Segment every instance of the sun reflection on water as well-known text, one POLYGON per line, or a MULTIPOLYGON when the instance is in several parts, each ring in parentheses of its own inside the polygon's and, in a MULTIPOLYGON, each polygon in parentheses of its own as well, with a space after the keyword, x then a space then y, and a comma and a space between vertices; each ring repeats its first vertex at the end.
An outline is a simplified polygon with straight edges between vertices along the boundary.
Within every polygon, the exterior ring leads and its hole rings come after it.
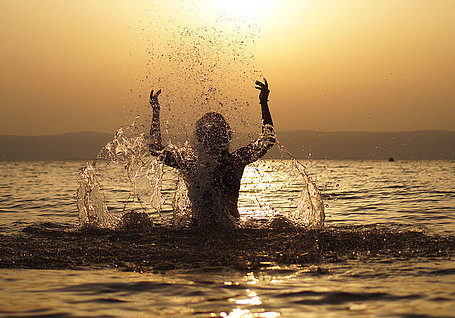
MULTIPOLYGON (((278 317, 281 315, 279 313, 275 312, 268 312, 252 313, 247 309, 234 308, 230 313, 222 312, 220 314, 221 317, 227 317, 231 318, 235 317, 242 318, 249 318, 258 317, 263 318, 261 317, 268 318, 273 318, 278 317)), ((211 317, 215 317, 217 315, 215 315, 211 317)))
MULTIPOLYGON (((228 299, 229 302, 234 303, 240 307, 233 308, 230 312, 211 313, 210 317, 239 317, 243 318, 256 317, 273 318, 281 316, 279 312, 271 311, 267 311, 263 308, 259 307, 264 304, 261 298, 256 291, 249 288, 244 290, 245 296, 240 295, 236 297, 232 297, 228 299)), ((242 280, 247 284, 254 285, 258 284, 261 281, 256 277, 254 272, 249 272, 245 274, 242 280)), ((224 284, 226 286, 239 286, 243 283, 232 281, 225 281, 224 284)))
POLYGON ((228 300, 234 302, 238 305, 251 305, 255 306, 263 304, 262 303, 261 299, 257 296, 256 292, 253 291, 249 289, 247 289, 246 292, 248 297, 250 297, 251 298, 240 299, 236 299, 232 298, 228 300))
POLYGON ((246 167, 242 178, 239 201, 239 213, 246 218, 262 219, 261 218, 267 219, 279 213, 288 211, 296 208, 298 195, 302 189, 300 180, 296 178, 289 182, 291 176, 292 170, 289 165, 284 170, 281 165, 274 162, 264 161, 260 161, 246 167), (279 195, 284 191, 289 190, 282 187, 290 187, 295 190, 288 193, 285 198, 279 195), (278 206, 287 208, 277 210, 278 206), (288 179, 288 182, 281 182, 288 179))

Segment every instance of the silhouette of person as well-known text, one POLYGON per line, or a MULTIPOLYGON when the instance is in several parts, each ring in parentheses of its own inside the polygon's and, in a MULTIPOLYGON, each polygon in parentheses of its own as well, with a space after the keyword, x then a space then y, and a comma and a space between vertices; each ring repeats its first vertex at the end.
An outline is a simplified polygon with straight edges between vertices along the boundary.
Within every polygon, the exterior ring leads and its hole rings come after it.
POLYGON ((264 156, 267 152, 276 142, 272 119, 268 105, 269 88, 265 77, 264 82, 256 81, 256 88, 260 90, 259 98, 262 114, 262 134, 257 140, 233 152, 229 152, 229 148, 232 132, 229 125, 221 114, 214 112, 209 112, 202 116, 196 123, 195 134, 198 142, 193 152, 183 148, 163 147, 161 139, 160 120, 160 106, 158 100, 161 90, 159 90, 154 94, 152 89, 150 96, 150 103, 153 113, 150 134, 149 150, 152 155, 157 157, 167 165, 179 170, 188 189, 188 197, 191 203, 192 222, 196 226, 204 228, 213 227, 223 227, 227 228, 234 227, 240 216, 237 207, 241 180, 245 166, 264 156))

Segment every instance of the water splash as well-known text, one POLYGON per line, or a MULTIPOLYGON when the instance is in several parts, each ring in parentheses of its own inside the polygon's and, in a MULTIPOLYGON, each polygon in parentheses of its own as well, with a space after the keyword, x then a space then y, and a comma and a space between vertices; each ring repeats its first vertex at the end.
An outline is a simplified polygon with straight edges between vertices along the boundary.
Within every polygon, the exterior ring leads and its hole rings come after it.
POLYGON ((315 183, 307 172, 307 168, 298 160, 277 140, 277 145, 280 151, 282 152, 292 159, 292 166, 297 169, 298 172, 302 178, 302 183, 303 187, 300 199, 299 197, 297 208, 289 214, 288 218, 298 227, 303 227, 320 229, 323 228, 325 220, 325 208, 321 192, 315 183))
POLYGON ((144 212, 150 209, 158 214, 161 219, 162 199, 161 193, 163 172, 163 163, 157 158, 150 155, 148 148, 149 143, 146 136, 143 133, 138 136, 127 136, 123 128, 119 128, 113 140, 106 145, 98 154, 98 159, 103 159, 107 160, 111 163, 119 163, 124 165, 128 178, 132 187, 133 195, 139 203, 141 208, 144 212))
POLYGON ((173 217, 172 222, 174 227, 184 227, 190 224, 191 218, 191 202, 188 196, 188 190, 184 181, 181 175, 179 175, 176 187, 176 192, 172 203, 173 213, 173 217))
POLYGON ((306 167, 298 161, 294 159, 292 162, 294 166, 298 169, 302 177, 304 187, 301 194, 301 197, 298 202, 298 206, 296 210, 289 214, 289 218, 297 225, 302 227, 317 228, 323 228, 325 219, 324 204, 320 190, 318 188, 306 171, 306 167))
MULTIPOLYGON (((250 105, 257 105, 257 95, 254 89, 244 89, 252 86, 255 80, 263 78, 254 63, 254 52, 255 40, 258 36, 258 26, 250 25, 245 30, 231 23, 228 28, 217 22, 213 26, 183 25, 178 21, 170 22, 162 18, 149 21, 150 25, 143 30, 145 39, 148 43, 143 62, 144 76, 136 87, 132 88, 131 106, 136 105, 136 109, 132 111, 131 116, 139 118, 135 127, 138 133, 145 132, 149 126, 149 111, 146 98, 151 89, 163 89, 160 99, 164 130, 171 132, 170 138, 173 142, 191 139, 195 121, 207 112, 214 111, 222 114, 236 132, 250 132, 260 130, 260 117, 251 115, 260 111, 250 105)), ((179 10, 171 16, 184 13, 179 10)), ((240 143, 234 137, 233 143, 240 143)))
POLYGON ((119 220, 108 211, 105 201, 105 199, 96 176, 95 162, 87 162, 85 167, 81 168, 79 172, 79 186, 77 192, 77 205, 79 212, 79 218, 81 225, 90 227, 111 228, 115 227, 119 220))
MULTIPOLYGON (((178 140, 192 140, 194 128, 194 121, 210 110, 223 114, 236 133, 230 147, 235 148, 240 145, 239 132, 251 132, 260 130, 259 108, 253 108, 248 105, 257 105, 257 92, 253 87, 254 80, 262 77, 254 64, 253 44, 258 35, 257 27, 249 25, 247 32, 234 24, 229 28, 221 28, 213 26, 183 26, 175 21, 168 21, 172 15, 165 15, 150 22, 150 31, 146 36, 149 41, 144 64, 145 78, 140 79, 140 85, 131 90, 141 102, 131 102, 129 107, 138 106, 136 110, 131 113, 134 117, 131 124, 119 129, 114 138, 100 152, 97 158, 111 164, 116 164, 124 167, 130 188, 129 198, 135 202, 135 212, 145 213, 156 224, 171 224, 178 227, 187 226, 194 216, 192 203, 188 195, 188 186, 181 176, 177 180, 175 194, 172 203, 173 210, 172 217, 162 215, 163 203, 162 184, 165 171, 161 160, 150 155, 148 147, 148 130, 150 126, 150 112, 146 98, 151 88, 157 89, 162 88, 163 92, 160 97, 163 139, 168 139, 167 149, 179 155, 187 153, 188 148, 196 149, 195 145, 187 144, 179 146, 178 140), (250 119, 254 111, 255 116, 250 119)), ((107 208, 94 163, 82 169, 85 175, 81 177, 78 195, 78 204, 81 222, 106 227, 116 226, 118 218, 107 208)), ((295 226, 322 227, 324 216, 322 201, 319 191, 307 174, 304 168, 300 167, 304 188, 300 202, 295 212, 288 216, 295 226)), ((130 213, 125 204, 122 214, 130 213)), ((183 14, 183 10, 178 10, 177 14, 183 14)), ((204 183, 204 179, 197 182, 204 183)))
POLYGON ((261 161, 251 164, 245 169, 239 201, 239 208, 242 218, 242 226, 250 228, 264 227, 269 228, 323 228, 325 219, 324 204, 321 192, 303 164, 295 160, 261 161))
MULTIPOLYGON (((270 169, 264 161, 256 163, 253 168, 246 171, 242 183, 248 180, 253 187, 255 192, 264 194, 252 196, 257 205, 250 205, 240 198, 240 212, 249 214, 254 209, 251 217, 244 218, 240 226, 252 227, 280 227, 293 226, 307 228, 322 228, 324 224, 324 205, 321 194, 315 183, 308 174, 305 166, 295 159, 290 163, 282 163, 281 167, 270 169), (273 199, 266 192, 273 193, 272 177, 267 178, 268 173, 280 173, 284 179, 286 174, 293 173, 300 176, 301 183, 294 185, 292 191, 299 191, 300 195, 291 211, 284 211, 274 207, 273 199), (257 178, 251 175, 251 170, 258 174, 257 178)), ((166 173, 172 172, 164 169, 162 161, 149 154, 147 137, 142 134, 138 136, 127 136, 124 129, 119 129, 113 140, 106 145, 99 153, 98 160, 106 161, 111 164, 120 164, 128 179, 130 197, 134 199, 138 208, 137 213, 144 213, 146 218, 153 220, 152 224, 171 225, 175 227, 185 227, 191 224, 194 218, 199 219, 204 216, 193 215, 192 203, 188 195, 188 188, 182 176, 177 174, 175 191, 172 202, 172 215, 163 216, 161 212, 164 201, 162 193, 162 183, 166 173)), ((83 225, 113 228, 119 225, 119 220, 132 219, 131 209, 124 208, 122 214, 116 216, 108 209, 98 177, 95 162, 91 162, 81 169, 79 183, 78 198, 79 217, 83 225)), ((194 156, 190 144, 179 145, 169 144, 166 149, 180 156, 190 153, 194 156)), ((209 181, 201 176, 197 183, 209 185, 209 181)), ((279 145, 282 152, 287 153, 283 146, 279 145)), ((137 220, 142 219, 138 216, 134 216, 137 220)))
MULTIPOLYGON (((148 150, 148 143, 146 137, 142 134, 138 136, 127 136, 122 128, 120 128, 111 142, 101 149, 97 157, 97 161, 106 161, 110 164, 119 164, 123 165, 125 171, 131 187, 131 197, 139 204, 140 212, 146 213, 151 216, 151 220, 156 219, 164 224, 164 219, 161 214, 162 202, 161 190, 163 171, 163 164, 156 158, 151 156, 148 150)), ((106 228, 113 228, 117 226, 121 218, 117 217, 110 212, 107 207, 105 198, 102 191, 96 168, 96 161, 87 163, 80 171, 79 186, 77 193, 77 204, 79 212, 79 218, 82 225, 106 228)))

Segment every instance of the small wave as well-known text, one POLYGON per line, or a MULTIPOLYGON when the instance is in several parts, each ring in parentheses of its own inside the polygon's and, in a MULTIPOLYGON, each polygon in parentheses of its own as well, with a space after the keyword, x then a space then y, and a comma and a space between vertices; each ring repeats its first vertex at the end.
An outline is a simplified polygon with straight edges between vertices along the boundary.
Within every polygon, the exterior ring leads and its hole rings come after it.
POLYGON ((122 303, 126 303, 130 301, 128 301, 115 298, 94 298, 96 299, 91 299, 83 301, 71 301, 68 303, 72 304, 91 303, 104 303, 111 304, 122 303))
POLYGON ((422 273, 422 274, 430 276, 434 276, 451 275, 455 275, 455 268, 450 268, 446 269, 434 270, 428 272, 422 273))
POLYGON ((353 302, 375 301, 380 300, 386 300, 390 301, 394 300, 398 301, 404 299, 418 299, 424 297, 420 295, 414 295, 398 296, 387 293, 371 293, 365 292, 361 293, 341 292, 312 292, 306 291, 304 295, 307 299, 302 299, 294 301, 294 303, 304 305, 338 305, 353 302))
POLYGON ((130 293, 158 290, 157 289, 161 290, 167 287, 175 287, 177 284, 172 284, 153 282, 135 282, 131 283, 92 283, 75 285, 57 289, 54 291, 65 292, 75 292, 87 294, 101 294, 122 292, 127 291, 130 293))

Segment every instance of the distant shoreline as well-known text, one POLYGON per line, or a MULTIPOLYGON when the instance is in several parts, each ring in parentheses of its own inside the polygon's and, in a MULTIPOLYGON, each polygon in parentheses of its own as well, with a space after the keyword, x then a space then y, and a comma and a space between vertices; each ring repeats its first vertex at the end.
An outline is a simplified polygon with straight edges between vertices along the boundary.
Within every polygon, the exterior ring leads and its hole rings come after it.
MULTIPOLYGON (((424 131, 396 132, 330 132, 308 131, 285 131, 277 132, 279 142, 294 157, 300 159, 353 160, 387 160, 393 157, 396 161, 403 160, 455 160, 455 131, 422 130, 424 131)), ((91 132, 82 132, 43 136, 16 136, 8 135, 0 136, 0 161, 50 161, 93 160, 101 148, 113 138, 114 134, 91 132)), ((270 159, 291 159, 276 145, 265 158, 270 159)), ((238 142, 245 144, 251 141, 246 135, 240 135, 238 142)))

